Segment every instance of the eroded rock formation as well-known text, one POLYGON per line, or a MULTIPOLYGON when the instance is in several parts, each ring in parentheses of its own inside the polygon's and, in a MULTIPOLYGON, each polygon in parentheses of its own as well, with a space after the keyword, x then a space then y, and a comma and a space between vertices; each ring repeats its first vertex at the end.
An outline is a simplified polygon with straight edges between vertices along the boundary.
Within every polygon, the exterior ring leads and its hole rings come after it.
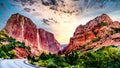
POLYGON ((44 50, 44 52, 48 52, 52 53, 57 54, 58 52, 61 48, 60 44, 57 42, 53 34, 49 32, 44 30, 45 29, 37 28, 37 27, 30 19, 24 16, 17 13, 18 14, 13 14, 7 22, 7 23, 5 27, 6 28, 4 28, 8 35, 16 39, 16 40, 21 42, 25 42, 25 45, 30 47, 31 49, 31 53, 36 56, 40 55, 44 50))
POLYGON ((74 34, 73 38, 72 36, 68 45, 63 51, 64 53, 66 52, 70 52, 77 49, 81 51, 82 52, 92 49, 94 49, 99 48, 103 46, 116 45, 120 45, 120 22, 116 21, 112 21, 110 17, 108 15, 104 14, 101 14, 103 15, 97 17, 94 19, 90 21, 85 25, 79 25, 76 29, 74 33, 74 34))

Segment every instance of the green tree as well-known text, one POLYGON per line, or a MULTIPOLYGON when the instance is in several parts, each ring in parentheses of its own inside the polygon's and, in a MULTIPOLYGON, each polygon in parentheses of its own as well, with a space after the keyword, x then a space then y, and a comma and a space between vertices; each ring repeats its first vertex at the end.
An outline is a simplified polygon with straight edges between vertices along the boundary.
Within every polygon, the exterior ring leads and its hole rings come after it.
POLYGON ((8 51, 8 54, 11 59, 15 57, 16 53, 12 50, 13 51, 8 51))
POLYGON ((47 55, 47 54, 43 52, 40 56, 41 61, 42 60, 46 60, 49 59, 49 55, 47 55))
POLYGON ((1 51, 0 54, 0 58, 8 59, 6 58, 8 58, 7 54, 3 51, 1 51))

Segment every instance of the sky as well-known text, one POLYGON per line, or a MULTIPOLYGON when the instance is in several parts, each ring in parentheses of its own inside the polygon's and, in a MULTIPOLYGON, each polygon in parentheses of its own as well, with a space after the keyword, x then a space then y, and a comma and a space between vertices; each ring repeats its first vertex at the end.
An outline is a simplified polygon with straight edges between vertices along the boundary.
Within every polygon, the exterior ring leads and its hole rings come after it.
POLYGON ((36 24, 38 28, 42 28, 54 34, 56 39, 62 44, 68 44, 69 42, 70 37, 72 37, 75 30, 80 24, 85 25, 88 21, 93 19, 98 16, 99 16, 104 13, 108 14, 112 19, 114 21, 120 21, 120 0, 0 0, 0 29, 3 29, 6 24, 7 20, 9 19, 12 14, 19 13, 29 18, 36 24))

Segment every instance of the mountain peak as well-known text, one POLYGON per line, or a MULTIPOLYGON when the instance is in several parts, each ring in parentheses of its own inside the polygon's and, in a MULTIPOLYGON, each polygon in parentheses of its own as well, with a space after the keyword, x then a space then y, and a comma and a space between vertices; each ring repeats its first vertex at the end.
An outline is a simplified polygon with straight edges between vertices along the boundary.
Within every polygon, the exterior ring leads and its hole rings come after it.
POLYGON ((19 13, 15 13, 17 14, 12 14, 10 18, 9 19, 13 18, 12 19, 14 18, 15 19, 18 18, 16 19, 20 21, 20 19, 30 20, 31 22, 31 19, 19 13))
POLYGON ((74 33, 73 37, 71 37, 70 42, 66 48, 65 48, 63 52, 68 52, 78 49, 82 52, 86 51, 90 49, 93 49, 99 47, 97 48, 104 46, 116 45, 120 45, 120 41, 117 40, 120 39, 118 36, 120 35, 120 23, 118 22, 113 22, 110 17, 106 14, 103 14, 99 16, 90 21, 85 25, 81 26, 83 25, 79 25, 76 29, 74 33), (114 35, 114 39, 113 37, 114 35))
POLYGON ((16 18, 21 16, 22 17, 26 17, 22 15, 19 13, 15 13, 17 14, 12 14, 10 18, 15 17, 16 17, 16 18))
POLYGON ((19 13, 15 13, 15 14, 10 15, 13 16, 20 16, 27 17, 19 13))
POLYGON ((100 17, 102 22, 104 22, 111 23, 112 21, 112 19, 106 14, 102 14, 100 17))
POLYGON ((14 14, 9 18, 9 20, 7 22, 6 26, 4 27, 6 28, 4 28, 8 35, 14 38, 18 41, 22 42, 26 42, 24 43, 29 46, 31 49, 32 54, 37 56, 38 55, 44 51, 46 52, 55 53, 55 54, 61 49, 60 45, 56 39, 55 39, 53 34, 40 28, 36 28, 38 27, 28 18, 18 13, 14 14))
POLYGON ((107 14, 103 13, 101 16, 109 17, 107 14))
POLYGON ((112 24, 112 20, 107 14, 103 14, 99 16, 98 16, 92 20, 91 20, 85 25, 80 25, 77 27, 75 33, 74 31, 74 35, 81 34, 85 31, 87 31, 91 30, 96 26, 99 24, 104 22, 108 24, 108 26, 111 22, 112 24))
POLYGON ((14 13, 16 14, 11 14, 14 15, 22 15, 19 13, 14 13))

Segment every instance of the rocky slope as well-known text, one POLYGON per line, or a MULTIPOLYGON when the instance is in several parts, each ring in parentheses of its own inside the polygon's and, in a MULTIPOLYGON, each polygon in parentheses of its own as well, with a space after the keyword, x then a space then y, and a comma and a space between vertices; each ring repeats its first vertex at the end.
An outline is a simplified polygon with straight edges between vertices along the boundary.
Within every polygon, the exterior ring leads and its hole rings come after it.
POLYGON ((21 42, 17 41, 13 38, 7 35, 6 31, 5 30, 1 30, 0 33, 0 58, 8 59, 9 57, 9 59, 12 58, 10 59, 15 58, 27 58, 30 54, 30 48, 27 46, 25 46, 24 42, 21 42))
POLYGON ((13 50, 16 54, 15 58, 24 59, 22 58, 27 58, 30 54, 27 50, 23 48, 15 47, 13 50))
POLYGON ((53 53, 57 53, 61 48, 60 44, 55 40, 57 39, 55 39, 53 34, 42 29, 41 28, 37 28, 37 26, 28 18, 24 16, 17 13, 18 14, 13 14, 7 22, 7 23, 4 29, 7 33, 8 35, 14 38, 18 41, 23 42, 25 42, 25 45, 29 46, 31 49, 31 53, 36 56, 40 55, 43 51, 49 53, 47 52, 53 53))
POLYGON ((63 52, 67 53, 65 52, 70 52, 77 49, 81 51, 82 52, 93 49, 99 48, 103 46, 116 45, 120 45, 120 22, 116 21, 112 21, 110 17, 108 15, 104 14, 100 15, 102 16, 99 16, 94 19, 90 21, 85 25, 79 25, 76 29, 74 33, 74 34, 73 38, 72 36, 68 45, 63 51, 63 52))

